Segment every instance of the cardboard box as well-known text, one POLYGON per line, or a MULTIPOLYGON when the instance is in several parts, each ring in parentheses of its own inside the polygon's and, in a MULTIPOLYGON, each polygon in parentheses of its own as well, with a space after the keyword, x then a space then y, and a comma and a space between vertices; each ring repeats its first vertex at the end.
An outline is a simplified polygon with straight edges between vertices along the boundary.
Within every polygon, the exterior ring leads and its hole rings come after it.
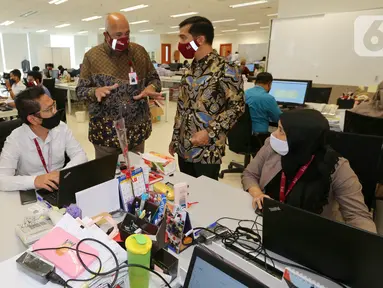
POLYGON ((151 118, 153 123, 160 121, 160 116, 164 115, 164 112, 162 108, 156 105, 152 105, 154 106, 150 106, 151 118))
POLYGON ((142 158, 145 162, 151 169, 160 173, 164 175, 169 175, 175 172, 176 170, 176 162, 174 158, 154 152, 148 152, 150 153, 146 153, 142 154, 142 158))

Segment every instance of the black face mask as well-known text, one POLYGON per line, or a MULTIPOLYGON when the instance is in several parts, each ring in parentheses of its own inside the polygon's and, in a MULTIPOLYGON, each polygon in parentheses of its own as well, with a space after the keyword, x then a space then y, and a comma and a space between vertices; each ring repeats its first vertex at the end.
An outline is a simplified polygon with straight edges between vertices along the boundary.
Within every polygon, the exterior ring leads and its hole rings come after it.
POLYGON ((42 119, 42 123, 41 126, 45 128, 50 130, 56 127, 60 124, 61 118, 61 114, 58 110, 56 113, 56 114, 49 118, 40 118, 42 119))

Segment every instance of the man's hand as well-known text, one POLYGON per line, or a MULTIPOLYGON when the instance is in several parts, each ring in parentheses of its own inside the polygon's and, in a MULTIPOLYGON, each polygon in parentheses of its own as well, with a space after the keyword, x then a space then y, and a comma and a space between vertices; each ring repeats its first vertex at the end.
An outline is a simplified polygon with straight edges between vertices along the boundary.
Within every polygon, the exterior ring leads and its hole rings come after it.
POLYGON ((5 81, 6 87, 8 90, 12 88, 11 87, 9 80, 8 79, 5 81))
POLYGON ((161 93, 156 92, 154 87, 150 85, 151 86, 146 87, 139 95, 133 97, 134 100, 139 100, 143 99, 147 97, 149 97, 155 100, 159 100, 160 101, 165 100, 161 93))
POLYGON ((97 88, 95 91, 95 95, 97 99, 98 102, 101 102, 103 98, 110 94, 112 90, 117 89, 119 85, 117 84, 112 85, 114 86, 108 86, 97 88))
POLYGON ((174 147, 174 143, 170 143, 169 148, 169 154, 174 157, 175 151, 174 147))
POLYGON ((193 145, 194 146, 204 146, 209 144, 210 140, 207 130, 201 130, 203 131, 196 132, 192 137, 190 140, 190 141, 193 145))
POLYGON ((269 196, 263 193, 259 195, 254 197, 253 200, 252 205, 253 203, 253 208, 256 209, 262 210, 263 208, 263 204, 264 198, 270 198, 269 196))
POLYGON ((41 175, 36 177, 34 183, 36 189, 45 189, 49 191, 53 192, 53 190, 58 190, 59 178, 59 173, 58 171, 54 171, 52 172, 47 174, 41 175))

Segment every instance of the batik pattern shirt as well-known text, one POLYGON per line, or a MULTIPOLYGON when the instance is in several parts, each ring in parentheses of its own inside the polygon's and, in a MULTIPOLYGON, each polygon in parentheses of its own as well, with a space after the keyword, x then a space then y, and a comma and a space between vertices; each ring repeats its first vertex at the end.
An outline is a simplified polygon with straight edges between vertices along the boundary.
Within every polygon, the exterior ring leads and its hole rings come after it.
POLYGON ((238 67, 231 63, 229 63, 214 51, 199 61, 194 60, 190 68, 182 78, 180 95, 178 101, 175 119, 174 130, 171 144, 177 154, 188 162, 207 164, 221 164, 225 151, 226 134, 236 122, 239 117, 243 114, 245 105, 244 100, 243 82, 241 74, 238 67), (205 129, 210 133, 210 142, 207 146, 194 147, 190 140, 195 133, 205 129))
POLYGON ((147 99, 137 101, 132 98, 138 95, 148 86, 153 85, 159 93, 161 90, 161 83, 158 75, 145 49, 140 45, 133 43, 129 43, 129 49, 125 52, 118 54, 111 49, 106 42, 91 49, 85 54, 81 69, 80 77, 76 91, 78 98, 88 102, 90 119, 89 124, 89 140, 94 144, 109 147, 120 148, 119 142, 112 122, 120 117, 124 117, 127 130, 127 135, 130 148, 134 147, 140 144, 150 136, 152 128, 150 112, 147 99), (119 87, 103 98, 101 102, 98 102, 95 93, 96 88, 107 86, 111 86, 117 83, 119 87), (129 73, 137 72, 138 83, 130 85, 129 81, 129 73))

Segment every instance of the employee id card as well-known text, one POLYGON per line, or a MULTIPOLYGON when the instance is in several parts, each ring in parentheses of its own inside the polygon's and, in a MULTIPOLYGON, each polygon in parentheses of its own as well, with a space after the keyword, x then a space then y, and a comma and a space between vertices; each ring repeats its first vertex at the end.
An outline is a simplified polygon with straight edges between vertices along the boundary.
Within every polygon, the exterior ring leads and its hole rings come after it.
POLYGON ((136 85, 138 84, 138 80, 137 73, 135 72, 130 72, 129 75, 129 84, 132 85, 136 85))

